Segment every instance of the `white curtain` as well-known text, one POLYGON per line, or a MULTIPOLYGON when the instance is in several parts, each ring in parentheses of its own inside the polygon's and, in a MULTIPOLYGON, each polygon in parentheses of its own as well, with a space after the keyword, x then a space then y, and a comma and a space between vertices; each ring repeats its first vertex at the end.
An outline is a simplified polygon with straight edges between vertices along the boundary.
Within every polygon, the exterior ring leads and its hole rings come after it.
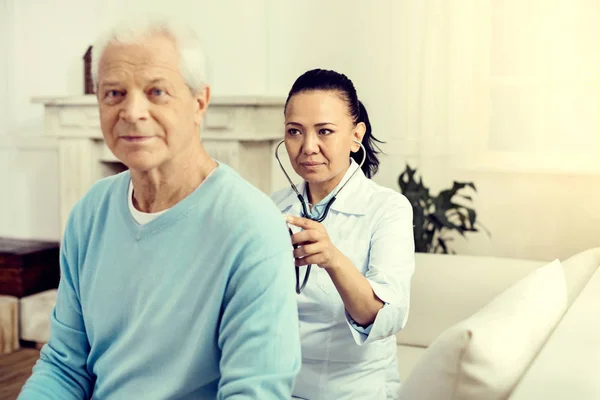
POLYGON ((600 193, 598 182, 600 173, 600 0, 403 0, 398 3, 398 25, 404 26, 396 34, 399 52, 397 59, 402 78, 395 90, 401 91, 402 129, 411 145, 404 158, 411 159, 434 194, 450 186, 453 180, 473 181, 478 189, 474 205, 480 221, 492 232, 492 239, 483 234, 470 235, 468 241, 458 239, 452 244, 459 253, 536 259, 563 258, 597 244, 599 215, 596 206, 600 193))
POLYGON ((485 94, 483 89, 486 66, 485 52, 487 44, 486 31, 489 2, 482 0, 426 0, 422 1, 403 1, 400 12, 403 16, 401 23, 406 24, 406 29, 400 33, 404 36, 402 73, 406 76, 402 85, 405 130, 418 160, 418 166, 428 185, 435 187, 451 184, 452 174, 448 168, 476 149, 474 139, 480 131, 485 115, 480 99, 485 94))
POLYGON ((403 68, 406 78, 403 82, 406 131, 416 145, 420 169, 434 185, 448 185, 455 173, 452 167, 474 170, 489 169, 504 171, 600 172, 600 123, 598 119, 600 87, 600 1, 594 0, 426 0, 402 2, 402 23, 406 23, 403 68))

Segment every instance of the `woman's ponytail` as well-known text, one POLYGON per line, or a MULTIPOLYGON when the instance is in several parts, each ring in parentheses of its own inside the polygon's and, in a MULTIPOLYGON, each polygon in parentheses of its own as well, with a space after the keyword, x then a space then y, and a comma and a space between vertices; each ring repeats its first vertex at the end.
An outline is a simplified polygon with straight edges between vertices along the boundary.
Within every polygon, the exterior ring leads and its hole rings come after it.
POLYGON ((367 155, 362 154, 363 149, 355 153, 351 153, 351 157, 359 164, 365 156, 365 161, 362 167, 363 172, 368 179, 372 177, 378 172, 379 162, 378 155, 381 151, 377 145, 377 143, 383 143, 372 135, 372 130, 368 114, 365 107, 361 101, 358 101, 358 114, 357 123, 361 122, 365 124, 366 130, 362 140, 362 144, 367 155))

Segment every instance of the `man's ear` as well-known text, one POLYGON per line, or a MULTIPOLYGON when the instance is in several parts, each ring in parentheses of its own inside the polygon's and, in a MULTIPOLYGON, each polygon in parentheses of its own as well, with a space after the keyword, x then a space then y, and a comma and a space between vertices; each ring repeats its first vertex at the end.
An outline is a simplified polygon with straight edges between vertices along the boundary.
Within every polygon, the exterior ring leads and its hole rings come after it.
MULTIPOLYGON (((366 132, 366 127, 365 123, 361 122, 359 123, 358 123, 354 129, 353 135, 353 139, 361 143, 364 136, 366 132)), ((356 152, 360 150, 360 144, 357 143, 353 141, 352 144, 351 150, 352 152, 356 152)))
POLYGON ((200 125, 205 113, 210 101, 210 97, 211 93, 210 88, 207 84, 203 89, 193 94, 196 106, 195 113, 195 122, 200 125))

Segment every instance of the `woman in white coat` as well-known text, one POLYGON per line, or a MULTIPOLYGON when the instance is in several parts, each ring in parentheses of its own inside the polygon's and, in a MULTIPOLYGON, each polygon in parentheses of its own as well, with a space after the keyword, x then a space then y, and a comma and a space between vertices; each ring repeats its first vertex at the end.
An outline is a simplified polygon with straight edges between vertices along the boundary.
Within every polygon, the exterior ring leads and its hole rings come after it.
POLYGON ((354 85, 345 75, 329 70, 311 70, 299 77, 291 88, 285 107, 285 145, 293 169, 304 180, 296 187, 298 194, 291 187, 273 194, 272 198, 286 217, 293 234, 295 264, 299 272, 299 290, 309 265, 313 266, 305 287, 298 296, 298 304, 303 362, 294 391, 294 398, 314 400, 385 400, 397 398, 400 387, 394 335, 404 327, 408 316, 411 279, 414 271, 414 246, 411 205, 402 194, 377 184, 370 179, 378 170, 377 148, 365 107, 358 99, 354 85))

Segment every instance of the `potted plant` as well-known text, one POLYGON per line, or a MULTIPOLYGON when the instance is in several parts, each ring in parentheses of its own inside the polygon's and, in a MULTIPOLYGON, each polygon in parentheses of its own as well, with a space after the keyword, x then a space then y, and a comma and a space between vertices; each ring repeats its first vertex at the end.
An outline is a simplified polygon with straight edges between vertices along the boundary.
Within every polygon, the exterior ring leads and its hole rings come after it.
POLYGON ((456 254, 454 250, 449 248, 448 243, 454 239, 447 235, 454 231, 465 237, 467 232, 479 232, 479 226, 490 236, 489 232, 477 220, 477 212, 472 208, 465 204, 473 201, 472 196, 466 192, 470 190, 476 193, 476 186, 471 182, 454 182, 452 187, 441 191, 436 195, 432 195, 429 189, 422 183, 422 177, 417 181, 415 177, 417 170, 407 165, 405 171, 400 174, 398 181, 402 194, 407 197, 413 208, 415 252, 430 253, 456 254))

